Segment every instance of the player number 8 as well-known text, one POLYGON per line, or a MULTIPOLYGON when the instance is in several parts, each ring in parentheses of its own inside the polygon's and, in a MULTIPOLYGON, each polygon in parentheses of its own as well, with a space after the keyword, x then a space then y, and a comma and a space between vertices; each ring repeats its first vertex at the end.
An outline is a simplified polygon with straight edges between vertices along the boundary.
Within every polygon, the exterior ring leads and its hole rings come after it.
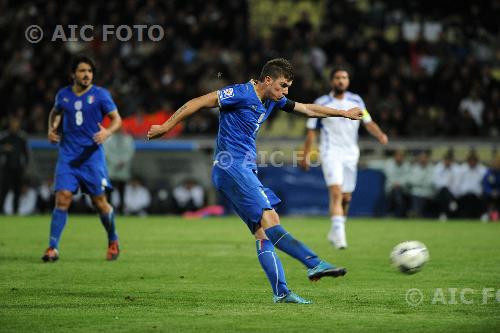
POLYGON ((81 126, 83 122, 83 114, 81 110, 77 110, 75 114, 75 118, 76 124, 77 126, 81 126))

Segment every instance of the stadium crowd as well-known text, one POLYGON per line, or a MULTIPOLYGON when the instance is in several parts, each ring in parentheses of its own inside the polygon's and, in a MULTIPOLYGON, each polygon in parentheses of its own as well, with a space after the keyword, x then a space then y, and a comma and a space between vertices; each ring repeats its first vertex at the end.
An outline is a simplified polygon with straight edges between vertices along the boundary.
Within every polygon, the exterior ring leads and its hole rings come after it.
MULTIPOLYGON (((0 6, 1 62, 4 66, 0 82, 0 97, 7 107, 1 116, 2 127, 7 127, 7 114, 16 114, 23 119, 22 128, 30 134, 45 135, 46 120, 57 89, 68 82, 68 64, 72 54, 84 52, 94 56, 98 65, 96 83, 110 88, 122 115, 140 124, 148 114, 163 112, 169 114, 187 99, 234 82, 244 82, 250 77, 256 77, 263 62, 277 55, 291 59, 296 69, 296 78, 290 96, 296 100, 312 101, 327 89, 328 70, 335 65, 348 65, 352 70, 352 89, 361 94, 373 116, 392 138, 438 136, 454 137, 475 136, 497 138, 500 132, 500 62, 499 27, 495 19, 500 16, 499 1, 467 2, 431 7, 417 1, 398 2, 370 1, 327 1, 320 23, 312 22, 308 12, 302 12, 300 20, 291 22, 286 15, 279 16, 272 24, 271 34, 265 37, 249 23, 250 3, 243 1, 175 1, 137 0, 96 2, 20 1, 2 0, 0 6), (112 39, 104 43, 96 37, 93 42, 52 42, 47 37, 37 44, 29 44, 24 37, 25 28, 31 24, 38 24, 49 37, 56 25, 91 24, 97 27, 107 24, 159 24, 165 27, 165 37, 161 42, 135 41, 122 42, 112 39)), ((217 129, 217 112, 205 112, 191 118, 177 135, 214 133, 217 129)))
POLYGON ((385 176, 385 185, 386 213, 399 218, 409 217, 422 217, 433 218, 438 217, 442 222, 452 218, 459 218, 480 219, 484 221, 498 221, 500 205, 500 154, 493 160, 490 167, 485 166, 480 160, 476 152, 471 150, 463 163, 455 159, 453 150, 449 150, 438 163, 431 162, 429 151, 421 151, 411 161, 404 150, 395 150, 391 159, 371 161, 368 166, 373 169, 379 169, 385 176))

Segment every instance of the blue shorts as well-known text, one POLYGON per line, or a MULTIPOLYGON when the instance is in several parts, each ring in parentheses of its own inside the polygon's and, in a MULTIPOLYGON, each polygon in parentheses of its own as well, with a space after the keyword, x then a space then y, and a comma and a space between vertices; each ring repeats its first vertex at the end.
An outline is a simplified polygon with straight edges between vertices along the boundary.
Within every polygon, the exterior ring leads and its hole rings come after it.
POLYGON ((257 171, 249 168, 232 168, 224 169, 215 165, 212 171, 212 180, 217 190, 229 201, 236 212, 247 225, 251 232, 254 233, 260 227, 260 223, 262 216, 264 210, 274 209, 281 201, 272 190, 263 186, 257 176, 257 171))
POLYGON ((79 187, 82 192, 86 193, 92 196, 96 196, 106 192, 112 191, 112 186, 109 180, 107 170, 105 163, 87 163, 77 166, 73 166, 68 163, 58 161, 55 173, 55 191, 67 190, 73 193, 77 193, 79 187))

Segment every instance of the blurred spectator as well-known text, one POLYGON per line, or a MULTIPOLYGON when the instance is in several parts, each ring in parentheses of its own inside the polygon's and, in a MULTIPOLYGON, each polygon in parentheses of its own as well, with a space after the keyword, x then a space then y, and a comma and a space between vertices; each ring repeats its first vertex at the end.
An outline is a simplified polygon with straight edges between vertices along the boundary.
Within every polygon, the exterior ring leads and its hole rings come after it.
POLYGON ((450 215, 456 215, 458 207, 457 199, 459 194, 459 190, 461 179, 461 170, 459 165, 454 162, 454 156, 453 151, 449 150, 445 155, 442 161, 441 161, 434 166, 434 172, 433 181, 436 192, 435 198, 436 202, 440 221, 446 221, 450 215))
POLYGON ((181 184, 173 189, 173 196, 177 213, 183 213, 187 211, 195 211, 203 207, 205 203, 205 193, 203 188, 198 182, 193 179, 187 178, 189 179, 184 180, 181 184))
POLYGON ((467 119, 469 115, 473 119, 478 128, 482 126, 483 122, 483 114, 485 107, 484 103, 479 97, 478 91, 474 88, 469 96, 461 100, 459 105, 459 109, 462 114, 467 113, 466 117, 467 119))
POLYGON ((111 183, 116 190, 119 198, 116 207, 118 213, 123 214, 125 186, 131 177, 131 170, 132 162, 135 152, 135 144, 131 135, 127 134, 123 128, 107 139, 104 143, 104 149, 105 149, 108 171, 111 183))
POLYGON ((495 222, 499 220, 500 200, 500 153, 493 161, 491 167, 487 171, 483 179, 482 185, 483 183, 484 196, 486 200, 488 212, 488 217, 490 221, 495 221, 495 222))
POLYGON ((2 175, 0 193, 0 207, 4 207, 4 202, 9 190, 13 190, 13 200, 9 201, 12 206, 8 210, 16 213, 18 210, 21 191, 21 187, 23 183, 23 178, 29 159, 29 150, 27 141, 20 129, 21 123, 21 119, 12 115, 9 120, 9 128, 7 132, 0 135, 0 167, 2 175))
POLYGON ((388 209, 389 213, 397 217, 406 217, 407 215, 409 197, 408 188, 408 178, 411 170, 409 163, 405 160, 406 156, 404 150, 399 149, 394 152, 393 158, 386 161, 383 167, 383 171, 386 177, 385 184, 385 192, 388 199, 388 209))
POLYGON ((12 215, 17 214, 23 216, 29 215, 35 213, 37 205, 37 195, 36 190, 24 182, 20 187, 21 188, 20 193, 18 210, 14 212, 13 207, 14 195, 13 191, 9 191, 6 197, 4 202, 3 209, 4 213, 8 215, 12 215))
POLYGON ((147 215, 147 210, 151 203, 151 197, 149 191, 143 184, 139 178, 133 177, 130 182, 126 184, 125 188, 124 203, 124 210, 125 214, 130 215, 136 215, 143 216, 147 215))
POLYGON ((429 160, 429 152, 423 151, 418 155, 416 163, 412 167, 408 179, 408 183, 410 188, 411 200, 411 209, 413 214, 420 217, 430 217, 430 210, 432 199, 434 193, 433 174, 433 167, 429 160))
MULTIPOLYGON (((472 135, 491 136, 499 132, 497 102, 488 95, 498 95, 500 79, 500 52, 498 48, 499 27, 494 18, 500 17, 500 6, 497 1, 457 3, 453 6, 423 6, 415 2, 383 2, 379 0, 365 2, 325 0, 322 12, 302 12, 298 21, 289 20, 287 15, 281 15, 266 36, 267 27, 254 27, 256 11, 250 11, 250 1, 198 0, 195 5, 188 1, 128 1, 125 6, 115 0, 103 2, 89 1, 87 6, 75 8, 73 2, 60 3, 54 0, 28 2, 0 1, 0 22, 9 22, 9 33, 4 33, 0 42, 3 51, 0 58, 5 70, 0 79, 0 99, 13 110, 23 110, 27 122, 22 127, 30 133, 41 134, 46 124, 38 120, 46 119, 56 91, 68 78, 65 68, 72 54, 78 52, 90 53, 97 61, 96 83, 110 87, 124 118, 132 116, 143 107, 146 115, 169 103, 175 110, 188 99, 233 82, 242 82, 259 74, 260 66, 272 57, 280 55, 293 59, 297 84, 290 91, 290 99, 302 100, 303 92, 298 88, 300 80, 314 81, 312 96, 324 90, 326 69, 350 59, 354 73, 353 88, 363 95, 378 89, 377 99, 390 103, 369 103, 372 116, 388 124, 387 131, 392 136, 427 135, 463 136, 472 135), (55 43, 45 38, 33 48, 23 39, 26 22, 34 22, 50 35, 55 24, 54 17, 61 18, 56 22, 62 26, 92 24, 96 26, 94 42, 55 43), (104 24, 164 24, 165 39, 155 43, 131 41, 121 42, 111 37, 107 42, 100 40, 98 26, 104 24), (470 116, 453 124, 460 103, 470 116), (405 103, 412 94, 422 110, 415 112, 417 105, 405 103), (420 116, 429 121, 428 126, 418 127, 420 116), (473 98, 460 100, 470 92, 478 95, 473 98), (477 116, 482 108, 485 120, 477 116), (440 110, 438 117, 432 110, 440 110), (320 17, 319 23, 312 17, 320 17)), ((210 113, 201 113, 196 120, 185 135, 216 132, 217 125, 210 113)), ((137 120, 139 125, 146 116, 140 116, 137 120)))
POLYGON ((169 183, 163 178, 154 181, 155 186, 151 190, 152 196, 152 200, 151 205, 149 211, 153 214, 166 214, 173 213, 173 200, 171 196, 169 183))
POLYGON ((55 198, 53 179, 52 177, 47 180, 43 181, 38 188, 38 197, 37 204, 39 213, 44 213, 51 212, 54 206, 55 198))
POLYGON ((461 180, 459 190, 460 196, 458 201, 459 203, 459 215, 463 218, 479 218, 485 211, 485 206, 482 195, 483 193, 482 182, 487 170, 485 166, 479 163, 479 159, 475 151, 471 151, 468 156, 466 162, 461 167, 461 180))

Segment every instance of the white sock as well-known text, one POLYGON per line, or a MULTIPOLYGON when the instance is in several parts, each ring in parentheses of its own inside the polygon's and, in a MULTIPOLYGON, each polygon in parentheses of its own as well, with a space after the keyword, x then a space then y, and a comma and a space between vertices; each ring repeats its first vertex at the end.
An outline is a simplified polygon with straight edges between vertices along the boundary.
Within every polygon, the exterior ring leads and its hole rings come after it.
POLYGON ((332 226, 332 230, 336 229, 340 227, 344 227, 345 222, 346 218, 343 216, 332 216, 331 218, 332 226))

